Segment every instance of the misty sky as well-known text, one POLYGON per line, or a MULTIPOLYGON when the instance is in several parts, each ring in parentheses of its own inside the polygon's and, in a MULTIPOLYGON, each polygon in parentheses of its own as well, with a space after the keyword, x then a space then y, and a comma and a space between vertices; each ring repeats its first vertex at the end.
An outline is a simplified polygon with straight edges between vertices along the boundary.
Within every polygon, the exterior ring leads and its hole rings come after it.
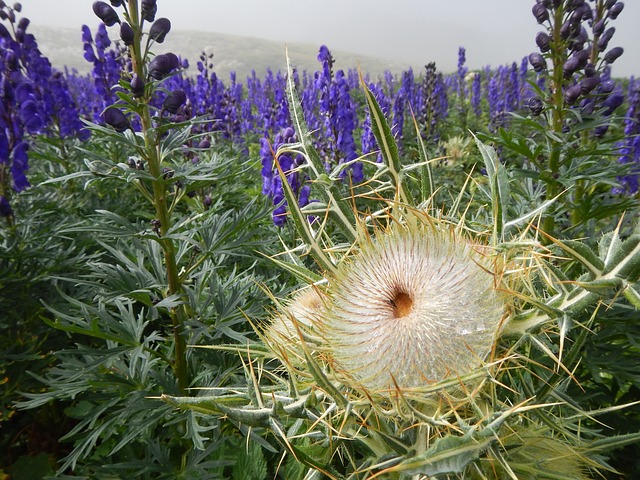
MULTIPOLYGON (((386 0, 243 0, 223 1, 201 0, 158 0, 158 17, 168 17, 172 22, 174 31, 197 30, 263 38, 287 43, 302 42, 317 45, 326 44, 329 48, 394 60, 418 67, 435 60, 440 70, 450 71, 456 68, 458 46, 465 46, 467 53, 467 65, 472 68, 518 61, 536 49, 534 38, 540 28, 530 11, 535 0, 386 0)), ((100 21, 92 13, 92 0, 22 0, 24 14, 36 25, 78 28, 87 23, 93 30, 100 21)), ((613 76, 640 76, 640 0, 627 0, 619 18, 611 23, 617 29, 610 46, 623 46, 625 53, 613 66, 613 76)))

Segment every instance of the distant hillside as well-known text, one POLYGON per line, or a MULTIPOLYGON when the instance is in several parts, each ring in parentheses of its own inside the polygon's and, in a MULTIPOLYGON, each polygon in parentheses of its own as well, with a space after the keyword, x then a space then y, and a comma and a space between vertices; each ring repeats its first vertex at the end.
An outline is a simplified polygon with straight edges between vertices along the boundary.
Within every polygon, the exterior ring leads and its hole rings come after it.
MULTIPOLYGON (((259 77, 263 76, 269 66, 274 72, 286 69, 285 45, 279 42, 254 38, 206 32, 188 31, 172 31, 163 44, 157 45, 153 49, 156 54, 171 51, 189 60, 192 74, 197 74, 196 64, 202 51, 214 54, 213 61, 215 71, 222 80, 228 79, 230 71, 235 71, 239 79, 243 79, 255 70, 259 77)), ((68 67, 83 73, 90 71, 91 65, 84 60, 80 29, 51 28, 31 25, 29 30, 35 35, 41 50, 57 68, 68 67)), ((346 69, 360 64, 364 72, 376 77, 386 70, 398 73, 409 68, 406 64, 334 50, 328 45, 336 61, 336 68, 346 69)), ((320 45, 296 44, 287 45, 292 64, 301 70, 316 71, 320 66, 316 58, 320 45)), ((110 31, 111 39, 117 39, 117 31, 110 31)))

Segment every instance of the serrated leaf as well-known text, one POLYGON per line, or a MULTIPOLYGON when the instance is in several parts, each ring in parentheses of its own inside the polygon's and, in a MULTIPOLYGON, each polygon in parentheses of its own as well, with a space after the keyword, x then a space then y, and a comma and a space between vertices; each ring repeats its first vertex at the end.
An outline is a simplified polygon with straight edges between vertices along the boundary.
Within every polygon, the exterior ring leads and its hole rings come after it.
POLYGON ((593 274, 597 276, 601 274, 605 266, 603 261, 588 247, 579 241, 569 240, 554 240, 554 243, 565 252, 577 260, 589 270, 593 274))
POLYGON ((462 473, 470 463, 478 459, 480 455, 492 442, 492 438, 485 438, 477 439, 470 434, 460 437, 450 435, 436 440, 433 445, 422 454, 405 460, 396 466, 389 468, 388 472, 401 472, 408 475, 426 475, 430 477, 443 474, 457 474, 462 473))
POLYGON ((246 446, 238 451, 236 464, 234 465, 233 472, 233 478, 239 480, 264 480, 267 475, 267 464, 261 447, 257 444, 253 442, 247 442, 246 446))

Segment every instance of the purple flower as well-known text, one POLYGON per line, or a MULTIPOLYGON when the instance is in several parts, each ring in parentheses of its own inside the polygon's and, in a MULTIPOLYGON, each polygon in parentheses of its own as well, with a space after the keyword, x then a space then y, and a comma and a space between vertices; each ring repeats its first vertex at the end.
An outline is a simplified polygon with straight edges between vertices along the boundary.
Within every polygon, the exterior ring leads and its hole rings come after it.
POLYGON ((121 133, 131 128, 131 125, 129 120, 126 116, 120 109, 116 108, 108 108, 103 115, 104 122, 109 125, 113 127, 117 132, 121 133))
POLYGON ((158 43, 163 43, 166 36, 171 29, 171 23, 169 19, 165 18, 159 18, 153 23, 149 31, 149 37, 154 40, 158 43))
POLYGON ((532 8, 532 12, 533 14, 536 18, 537 22, 541 24, 549 19, 549 13, 546 7, 542 4, 536 3, 532 8))
POLYGON ((13 211, 10 204, 8 199, 0 194, 0 216, 6 217, 10 217, 13 216, 13 211))
POLYGON ((527 57, 532 66, 535 72, 539 73, 547 69, 547 64, 545 58, 541 54, 537 52, 533 52, 527 57))
POLYGON ((144 20, 150 22, 154 21, 157 10, 156 0, 141 0, 141 14, 144 20))
POLYGON ((96 15, 101 19, 104 24, 108 26, 112 26, 120 22, 119 18, 112 6, 102 1, 96 1, 93 5, 93 10, 96 15))
POLYGON ((135 35, 133 30, 131 26, 126 22, 122 22, 120 26, 120 37, 124 44, 127 46, 133 45, 135 35))
POLYGON ((148 64, 148 75, 157 80, 160 80, 164 78, 173 70, 179 67, 180 63, 178 57, 172 53, 158 55, 148 64))
POLYGON ((624 51, 622 47, 614 47, 605 54, 604 59, 607 63, 611 64, 612 63, 624 53, 624 51))
POLYGON ((181 106, 185 105, 186 99, 186 93, 182 90, 174 90, 167 95, 164 100, 163 105, 163 109, 172 114, 176 114, 181 106))
POLYGON ((29 169, 27 152, 29 148, 28 143, 22 141, 13 148, 13 161, 10 169, 12 178, 13 188, 16 192, 21 192, 30 186, 30 184, 26 177, 25 173, 29 169))

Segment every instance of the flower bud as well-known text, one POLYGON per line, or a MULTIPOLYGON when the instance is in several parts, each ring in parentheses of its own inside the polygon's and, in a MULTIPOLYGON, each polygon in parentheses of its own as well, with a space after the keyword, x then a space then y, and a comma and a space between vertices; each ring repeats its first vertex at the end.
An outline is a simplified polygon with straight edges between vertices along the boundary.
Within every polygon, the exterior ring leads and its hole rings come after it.
POLYGON ((22 8, 22 7, 21 3, 17 2, 16 1, 13 5, 13 10, 19 13, 21 12, 22 8))
POLYGON ((565 78, 567 78, 577 71, 586 67, 588 63, 589 59, 589 50, 581 50, 574 53, 565 63, 563 67, 563 71, 565 78))
POLYGON ((618 2, 616 1, 618 0, 606 0, 604 4, 605 9, 609 9, 618 2))
POLYGON ((127 46, 133 45, 135 37, 134 31, 130 25, 126 22, 122 22, 120 28, 120 37, 124 44, 127 46))
POLYGON ((573 56, 568 59, 563 66, 563 73, 565 78, 568 78, 575 73, 578 69, 579 64, 579 60, 575 57, 573 56))
POLYGON ((110 0, 111 5, 114 7, 118 7, 122 5, 122 0, 110 0))
POLYGON ((103 118, 105 123, 113 127, 116 131, 120 133, 125 131, 131 127, 129 120, 123 112, 117 108, 107 108, 103 114, 103 118))
POLYGON ((540 53, 532 52, 528 58, 530 63, 534 69, 534 71, 539 73, 547 68, 546 60, 544 58, 540 53))
POLYGON ((621 47, 614 47, 605 54, 604 59, 608 64, 614 63, 616 59, 620 57, 624 52, 624 49, 621 47))
POLYGON ((158 55, 148 64, 149 76, 157 80, 161 80, 174 69, 179 67, 179 59, 175 54, 171 53, 158 55))
POLYGON ((584 49, 584 45, 588 40, 588 35, 584 27, 580 26, 580 29, 577 35, 572 38, 570 43, 570 47, 572 51, 579 51, 584 49))
POLYGON ((543 110, 544 106, 542 100, 538 97, 532 97, 527 100, 527 105, 531 111, 532 115, 537 116, 541 114, 543 110))
POLYGON ((572 25, 569 21, 565 21, 562 25, 560 29, 560 34, 561 38, 565 40, 568 39, 572 32, 572 25))
POLYGON ((595 67, 592 63, 589 62, 585 67, 584 72, 586 77, 592 77, 596 75, 597 71, 595 67))
POLYGON ((536 43, 540 49, 541 52, 546 52, 550 50, 550 37, 547 33, 543 32, 538 32, 535 38, 536 43))
POLYGON ((573 104, 577 100, 581 93, 581 88, 580 84, 575 84, 565 90, 564 95, 565 102, 568 104, 573 104))
POLYGON ((581 88, 581 95, 587 95, 599 85, 601 80, 599 76, 588 77, 581 80, 579 84, 581 88))
POLYGON ((290 139, 295 135, 295 131, 290 127, 288 127, 284 129, 282 133, 283 140, 287 141, 290 139))
POLYGON ((607 80, 601 84, 600 89, 599 88, 600 93, 606 94, 610 93, 614 90, 615 86, 615 82, 611 80, 607 80))
POLYGON ((609 125, 600 125, 594 129, 594 135, 596 138, 600 138, 604 136, 606 133, 609 127, 609 125))
POLYGON ((131 91, 135 97, 143 97, 145 88, 145 83, 137 74, 133 74, 130 84, 131 91))
POLYGON ((7 198, 3 196, 0 196, 0 216, 7 217, 9 217, 13 215, 13 211, 7 198))
POLYGON ((202 139, 204 140, 200 141, 197 148, 200 149, 207 149, 211 147, 211 142, 207 139, 202 139))
POLYGON ((181 106, 186 102, 186 93, 182 90, 176 90, 169 93, 165 99, 163 105, 163 109, 172 114, 176 114, 181 106))
POLYGON ((604 51, 607 47, 610 40, 611 39, 615 32, 615 27, 611 27, 606 30, 598 40, 597 43, 597 47, 599 51, 604 51))
POLYGON ((169 32, 171 28, 171 23, 169 19, 165 18, 158 18, 152 25, 149 31, 149 37, 154 40, 158 43, 163 43, 166 36, 169 32))
POLYGON ((108 4, 102 1, 96 1, 93 5, 93 10, 96 15, 101 19, 106 26, 112 26, 120 22, 119 18, 117 14, 113 8, 108 4))
POLYGON ((580 105, 581 109, 581 114, 584 115, 592 115, 594 111, 595 107, 595 104, 591 98, 586 98, 581 101, 580 105))
POLYGON ((17 28, 22 30, 25 31, 30 23, 30 21, 28 18, 24 17, 20 19, 18 23, 17 28))
POLYGON ((622 2, 617 2, 610 8, 608 13, 608 17, 612 19, 616 19, 620 13, 621 13, 624 8, 624 3, 622 2))
POLYGON ((18 70, 19 67, 18 60, 15 54, 12 50, 7 50, 4 59, 7 71, 14 71, 18 70))
POLYGON ((616 109, 621 106, 624 100, 624 96, 620 93, 614 92, 605 99, 602 104, 605 108, 604 115, 610 115, 616 109))
POLYGON ((541 24, 549 19, 549 14, 547 8, 542 4, 535 4, 532 9, 532 12, 536 19, 539 24, 541 24))
POLYGON ((601 19, 593 25, 592 30, 594 35, 597 36, 601 35, 604 31, 605 25, 605 19, 601 19))
POLYGON ((141 0, 141 14, 144 20, 150 22, 154 21, 157 10, 156 0, 141 0))

